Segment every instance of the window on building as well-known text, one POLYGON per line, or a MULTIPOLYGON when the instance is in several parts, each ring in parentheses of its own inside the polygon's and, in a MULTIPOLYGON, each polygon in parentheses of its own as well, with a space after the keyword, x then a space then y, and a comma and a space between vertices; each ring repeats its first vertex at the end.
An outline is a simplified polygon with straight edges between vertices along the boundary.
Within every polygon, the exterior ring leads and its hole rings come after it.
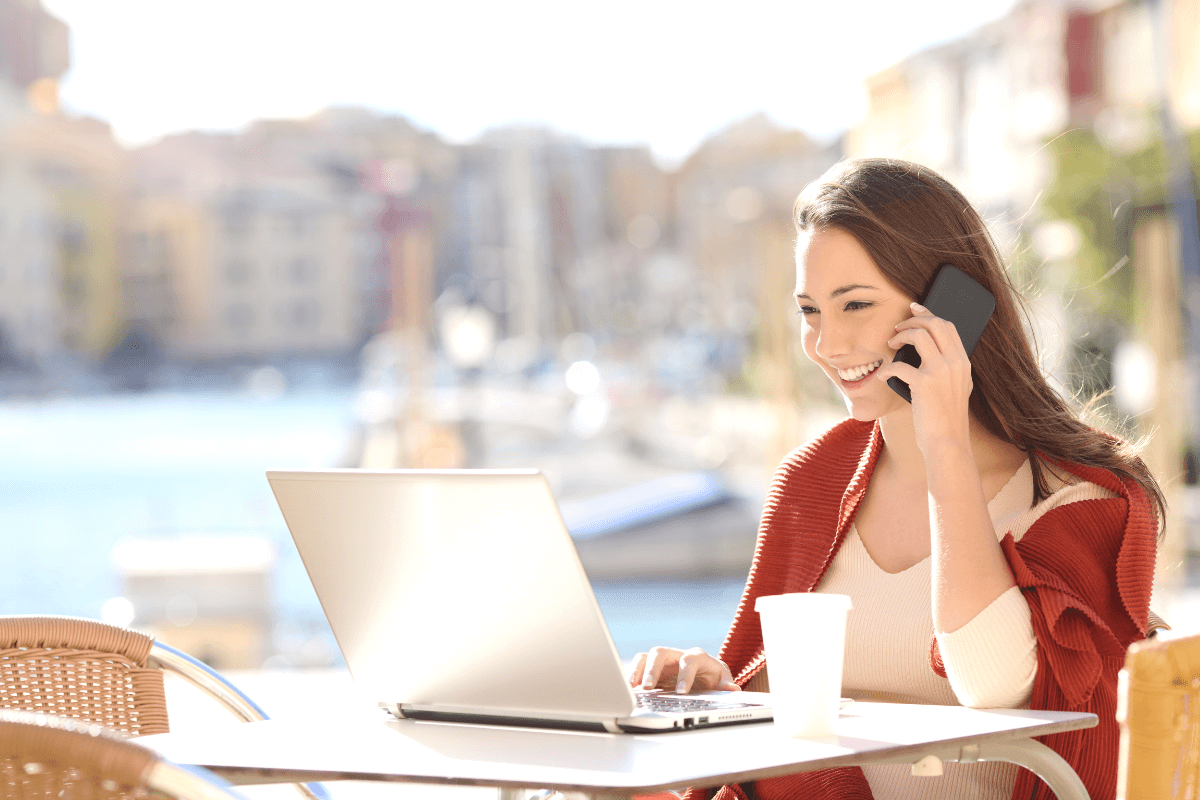
POLYGON ((320 319, 320 307, 315 301, 298 301, 290 305, 289 314, 291 326, 298 330, 312 330, 318 327, 320 319))
POLYGON ((254 312, 252 308, 245 304, 235 304, 228 307, 225 312, 225 319, 228 325, 236 331, 241 332, 245 332, 251 329, 254 324, 254 312))
MULTIPOLYGON (((86 222, 80 219, 72 217, 68 217, 63 219, 59 229, 59 244, 65 256, 76 256, 83 252, 89 245, 89 231, 86 222)), ((42 222, 42 218, 30 216, 30 227, 32 235, 36 235, 38 227, 42 222)))
POLYGON ((1068 94, 1072 104, 1094 98, 1099 93, 1103 67, 1101 60, 1103 49, 1101 45, 1098 14, 1076 11, 1068 15, 1065 43, 1067 73, 1066 78, 1068 94))
POLYGON ((226 262, 224 270, 226 281, 233 285, 244 285, 251 282, 253 276, 253 272, 250 264, 243 259, 239 258, 231 258, 226 262))
POLYGON ((243 206, 233 206, 225 209, 222 214, 222 219, 224 231, 227 237, 231 239, 242 239, 249 235, 252 221, 250 209, 243 206))
POLYGON ((284 219, 284 226, 295 238, 303 238, 308 234, 312 226, 312 217, 309 213, 302 211, 295 211, 286 215, 284 219))
POLYGON ((315 281, 317 277, 317 265, 312 259, 305 257, 298 257, 291 260, 286 271, 292 283, 297 284, 307 284, 315 281))

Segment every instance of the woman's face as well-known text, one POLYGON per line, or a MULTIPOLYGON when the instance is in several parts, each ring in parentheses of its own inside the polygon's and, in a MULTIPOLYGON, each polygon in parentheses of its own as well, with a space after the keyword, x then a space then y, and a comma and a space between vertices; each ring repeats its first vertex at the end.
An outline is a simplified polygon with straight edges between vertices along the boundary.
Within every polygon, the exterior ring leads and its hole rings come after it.
POLYGON ((892 412, 910 408, 908 404, 873 373, 878 367, 891 361, 896 351, 887 345, 897 324, 911 316, 909 305, 912 299, 889 283, 863 247, 853 235, 835 227, 801 234, 796 250, 796 302, 802 317, 802 337, 805 354, 821 368, 843 395, 850 415, 859 421, 872 421, 892 412))

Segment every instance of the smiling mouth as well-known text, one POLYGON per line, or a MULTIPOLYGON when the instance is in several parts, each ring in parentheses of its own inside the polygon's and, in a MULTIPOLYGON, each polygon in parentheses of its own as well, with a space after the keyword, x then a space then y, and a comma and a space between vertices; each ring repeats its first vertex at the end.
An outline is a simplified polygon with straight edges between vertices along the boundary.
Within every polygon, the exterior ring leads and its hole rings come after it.
POLYGON ((878 360, 869 364, 856 367, 850 370, 837 370, 837 373, 843 381, 852 382, 860 380, 873 372, 881 366, 884 361, 878 360))

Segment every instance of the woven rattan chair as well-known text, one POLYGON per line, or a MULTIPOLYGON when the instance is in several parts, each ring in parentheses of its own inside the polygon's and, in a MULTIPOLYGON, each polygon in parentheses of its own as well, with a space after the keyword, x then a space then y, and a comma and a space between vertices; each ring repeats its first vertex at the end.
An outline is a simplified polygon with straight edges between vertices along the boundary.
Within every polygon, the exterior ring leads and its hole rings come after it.
POLYGON ((1125 800, 1162 800, 1200 797, 1200 635, 1177 636, 1165 635, 1132 644, 1127 650, 1125 669, 1120 672, 1117 717, 1121 727, 1121 737, 1118 779, 1118 798, 1125 800))
MULTIPOLYGON (((142 633, 94 620, 53 616, 0 616, 0 708, 30 711, 93 723, 134 737, 168 732, 169 727, 164 685, 164 672, 169 672, 190 683, 244 721, 267 720, 267 714, 233 684, 205 664, 142 633)), ((297 784, 297 788, 311 800, 329 797, 321 784, 297 784)))
POLYGON ((1163 618, 1151 610, 1149 613, 1146 636, 1148 638, 1153 638, 1162 632, 1166 632, 1171 630, 1171 626, 1167 624, 1163 618))
POLYGON ((65 718, 0 709, 0 788, 4 797, 13 799, 110 800, 129 798, 173 797, 182 800, 233 800, 239 797, 225 780, 198 767, 183 767, 164 760, 148 749, 126 740, 100 726, 65 718))

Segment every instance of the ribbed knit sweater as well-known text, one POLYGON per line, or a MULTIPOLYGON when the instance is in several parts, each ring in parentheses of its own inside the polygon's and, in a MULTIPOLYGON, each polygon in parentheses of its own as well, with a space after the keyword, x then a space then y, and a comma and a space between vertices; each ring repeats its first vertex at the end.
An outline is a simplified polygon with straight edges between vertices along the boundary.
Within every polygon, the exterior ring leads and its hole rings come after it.
MULTIPOLYGON (((1098 727, 1046 736, 1041 740, 1065 758, 1079 774, 1094 799, 1115 796, 1118 732, 1116 720, 1116 676, 1128 645, 1144 636, 1153 575, 1157 527, 1148 499, 1139 486, 1106 471, 1040 457, 1047 462, 1111 492, 1113 497, 1075 502, 1055 508, 1039 517, 1017 542, 1010 533, 1001 540, 1002 550, 1029 608, 1037 643, 1037 668, 1030 700, 1031 708, 1092 712, 1100 718, 1098 727)), ((849 530, 882 449, 882 436, 877 423, 846 420, 788 456, 777 472, 767 497, 749 580, 721 655, 743 687, 765 666, 759 618, 753 607, 758 596, 814 590, 821 583, 849 530)), ((755 785, 759 800, 814 798, 871 798, 871 792, 861 769, 847 768, 805 773, 760 781, 755 785)), ((1030 772, 1021 769, 1013 790, 1013 800, 1053 796, 1030 772)), ((930 629, 930 670, 946 677, 936 639, 930 629)), ((744 796, 740 787, 724 787, 718 796, 723 800, 744 796)), ((708 792, 692 792, 688 799, 703 797, 708 792)))

